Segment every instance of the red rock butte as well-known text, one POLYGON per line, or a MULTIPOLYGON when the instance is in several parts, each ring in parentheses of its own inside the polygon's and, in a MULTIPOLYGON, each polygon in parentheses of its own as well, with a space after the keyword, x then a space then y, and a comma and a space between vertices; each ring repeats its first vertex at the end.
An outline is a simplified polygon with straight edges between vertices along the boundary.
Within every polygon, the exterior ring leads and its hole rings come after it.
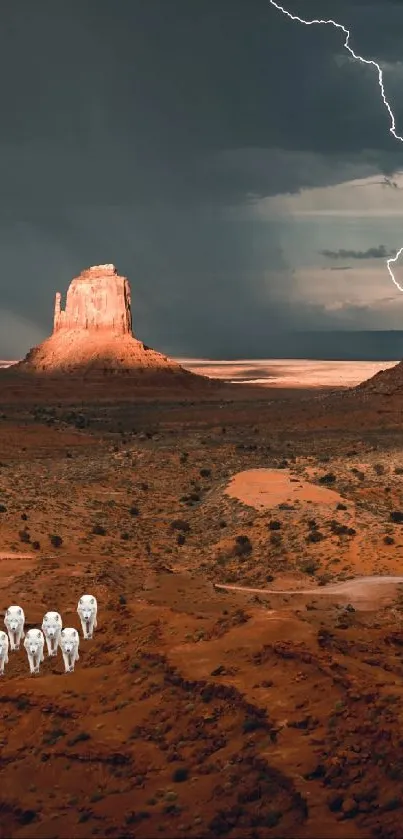
POLYGON ((131 295, 129 282, 127 278, 119 276, 114 265, 108 264, 92 267, 84 271, 71 282, 67 293, 65 310, 61 310, 61 294, 57 291, 55 301, 53 334, 63 331, 73 331, 99 333, 110 333, 114 335, 132 335, 131 302, 131 295))
POLYGON ((104 375, 111 374, 127 376, 148 373, 153 381, 168 379, 173 382, 181 379, 191 384, 212 382, 206 378, 191 373, 166 356, 148 347, 132 335, 131 289, 128 279, 119 275, 113 263, 89 267, 71 282, 67 292, 65 309, 62 308, 61 294, 57 292, 55 301, 53 334, 39 345, 30 350, 24 359, 12 368, 13 373, 56 374, 69 373, 87 377, 96 374, 104 375))

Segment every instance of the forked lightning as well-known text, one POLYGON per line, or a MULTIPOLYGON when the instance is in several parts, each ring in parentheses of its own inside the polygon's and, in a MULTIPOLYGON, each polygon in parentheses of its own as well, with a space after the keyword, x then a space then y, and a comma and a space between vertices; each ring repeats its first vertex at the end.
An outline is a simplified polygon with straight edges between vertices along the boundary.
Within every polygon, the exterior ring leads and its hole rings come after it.
MULTIPOLYGON (((366 59, 355 53, 349 44, 350 32, 345 26, 331 19, 324 20, 320 19, 305 20, 293 14, 273 0, 269 0, 270 4, 289 18, 305 25, 324 24, 332 25, 343 32, 345 36, 344 46, 354 59, 359 61, 364 64, 373 66, 377 69, 379 85, 383 102, 389 114, 390 120, 390 126, 389 131, 398 141, 403 142, 403 137, 396 133, 396 126, 394 114, 386 97, 383 82, 383 73, 378 63, 373 60, 366 59)), ((387 259, 387 269, 393 282, 398 289, 403 292, 403 288, 396 279, 390 266, 398 260, 403 250, 403 246, 393 258, 387 259)))

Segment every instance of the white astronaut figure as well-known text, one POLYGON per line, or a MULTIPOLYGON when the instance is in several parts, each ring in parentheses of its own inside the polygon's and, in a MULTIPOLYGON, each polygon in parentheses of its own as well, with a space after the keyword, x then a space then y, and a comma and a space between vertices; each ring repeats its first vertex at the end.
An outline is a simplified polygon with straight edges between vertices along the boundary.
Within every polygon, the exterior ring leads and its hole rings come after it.
POLYGON ((85 594, 81 597, 78 603, 77 610, 81 622, 84 639, 92 639, 94 630, 97 626, 97 601, 94 596, 85 594))
POLYGON ((44 661, 44 645, 45 641, 43 633, 41 629, 33 628, 28 630, 25 637, 24 644, 27 654, 31 674, 39 673, 40 664, 44 661))
POLYGON ((64 628, 61 632, 60 640, 59 644, 61 649, 66 672, 74 672, 75 663, 79 658, 79 652, 78 654, 80 640, 78 631, 74 628, 64 628))
POLYGON ((0 629, 0 676, 4 674, 4 668, 5 664, 8 664, 9 658, 8 659, 9 645, 9 639, 7 633, 0 629))
POLYGON ((49 611, 44 616, 42 624, 42 630, 44 634, 48 652, 48 656, 56 656, 58 647, 60 642, 60 637, 62 629, 62 619, 60 614, 55 611, 49 611))
POLYGON ((25 617, 23 609, 16 605, 12 605, 6 610, 4 621, 9 637, 11 650, 19 650, 21 639, 25 637, 24 629, 25 617))

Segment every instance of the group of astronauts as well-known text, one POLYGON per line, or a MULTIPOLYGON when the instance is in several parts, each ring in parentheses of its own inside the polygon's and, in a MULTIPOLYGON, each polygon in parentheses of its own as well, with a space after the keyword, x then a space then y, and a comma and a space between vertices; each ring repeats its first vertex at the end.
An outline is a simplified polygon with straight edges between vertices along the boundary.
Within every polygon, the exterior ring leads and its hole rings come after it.
MULTIPOLYGON (((27 655, 31 674, 39 673, 40 664, 44 661, 44 646, 46 642, 49 657, 56 656, 59 645, 61 650, 66 673, 74 671, 75 662, 79 659, 79 648, 80 638, 77 629, 70 627, 63 628, 61 615, 55 611, 49 611, 44 615, 41 628, 32 628, 24 633, 25 615, 23 609, 13 604, 6 611, 4 621, 7 631, 0 630, 0 675, 4 675, 4 668, 8 661, 9 648, 12 652, 19 650, 21 640, 25 638, 24 645, 27 655)), ((94 596, 85 594, 79 599, 77 609, 81 624, 84 639, 92 639, 94 630, 97 626, 97 601, 94 596)))

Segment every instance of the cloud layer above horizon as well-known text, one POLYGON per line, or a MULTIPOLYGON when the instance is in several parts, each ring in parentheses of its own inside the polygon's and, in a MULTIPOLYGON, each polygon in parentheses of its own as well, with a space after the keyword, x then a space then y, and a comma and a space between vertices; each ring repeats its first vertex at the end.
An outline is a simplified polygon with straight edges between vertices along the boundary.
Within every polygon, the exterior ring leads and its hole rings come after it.
MULTIPOLYGON (((135 333, 148 344, 173 355, 215 357, 264 357, 273 353, 273 336, 306 330, 345 329, 399 329, 403 321, 403 295, 392 285, 384 259, 403 245, 403 145, 392 138, 375 71, 348 59, 341 35, 330 26, 304 27, 285 18, 265 0, 182 0, 118 3, 102 0, 51 3, 16 0, 4 12, 0 36, 0 102, 2 107, 0 225, 2 269, 0 284, 0 358, 20 355, 50 332, 55 291, 65 292, 71 279, 88 265, 112 261, 131 281, 135 333)), ((331 17, 352 29, 352 45, 357 52, 383 64, 386 93, 393 106, 399 133, 403 133, 401 34, 403 30, 403 3, 381 0, 309 0, 309 16, 331 17)), ((283 0, 292 13, 307 15, 305 0, 283 0)), ((395 272, 403 284, 403 263, 395 272)))

